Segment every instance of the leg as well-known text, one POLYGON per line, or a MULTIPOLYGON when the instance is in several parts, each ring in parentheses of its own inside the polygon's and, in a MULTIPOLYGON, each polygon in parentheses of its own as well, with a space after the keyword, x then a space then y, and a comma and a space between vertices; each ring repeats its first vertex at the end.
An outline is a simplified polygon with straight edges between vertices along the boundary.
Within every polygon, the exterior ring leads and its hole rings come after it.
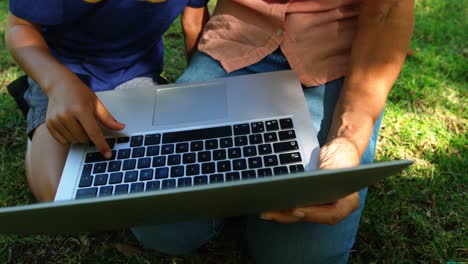
POLYGON ((66 158, 69 147, 60 144, 51 136, 45 124, 45 118, 47 109, 48 101, 47 97, 36 83, 30 79, 28 79, 29 86, 25 93, 24 98, 30 107, 27 116, 27 132, 31 139, 28 143, 25 160, 26 176, 31 190, 37 199, 42 202, 46 201, 50 201, 54 199, 66 158), (47 155, 43 154, 47 150, 47 155))
POLYGON ((28 182, 31 190, 37 199, 42 202, 47 201, 51 201, 54 199, 68 152, 69 146, 65 146, 56 141, 50 134, 45 124, 43 124, 35 129, 31 144, 28 144, 25 163, 28 182), (44 150, 47 150, 47 155, 44 157, 44 150))
MULTIPOLYGON (((360 193, 360 208, 339 224, 332 226, 309 223, 281 224, 262 220, 255 216, 249 217, 248 230, 249 247, 257 263, 346 263, 358 229, 360 217, 365 201, 367 189, 362 189, 360 193)), ((343 78, 315 88, 306 88, 304 92, 318 136, 321 146, 325 143, 334 109, 337 100, 343 83, 343 78)), ((372 162, 381 119, 379 119, 374 128, 373 134, 365 153, 362 158, 361 163, 368 163, 372 162)))

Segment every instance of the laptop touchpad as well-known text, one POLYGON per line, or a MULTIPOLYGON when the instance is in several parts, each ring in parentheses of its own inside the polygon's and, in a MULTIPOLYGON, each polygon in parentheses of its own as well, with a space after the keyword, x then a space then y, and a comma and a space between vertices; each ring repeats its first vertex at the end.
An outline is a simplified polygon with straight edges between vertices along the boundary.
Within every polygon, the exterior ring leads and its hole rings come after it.
POLYGON ((171 125, 175 124, 196 122, 226 118, 228 113, 226 93, 224 82, 216 82, 207 84, 179 87, 173 88, 159 89, 156 96, 153 119, 153 125, 158 126, 171 125))

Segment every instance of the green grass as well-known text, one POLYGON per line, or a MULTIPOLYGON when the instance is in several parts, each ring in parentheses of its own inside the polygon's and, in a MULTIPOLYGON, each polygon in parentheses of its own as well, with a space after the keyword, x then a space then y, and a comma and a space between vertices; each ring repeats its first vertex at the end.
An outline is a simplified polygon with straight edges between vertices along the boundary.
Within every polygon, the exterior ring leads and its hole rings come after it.
MULTIPOLYGON (((403 158, 415 160, 415 165, 400 175, 392 177, 370 188, 359 232, 351 258, 352 263, 382 262, 387 263, 438 263, 450 261, 468 261, 468 246, 466 224, 468 206, 466 192, 468 178, 465 171, 468 167, 467 156, 467 125, 468 117, 465 108, 468 104, 468 49, 467 45, 468 11, 468 1, 418 0, 416 6, 416 27, 412 45, 415 55, 407 60, 401 75, 390 95, 387 105, 376 158, 380 160, 403 158)), ((0 236, 0 264, 10 261, 20 263, 68 262, 157 263, 245 263, 248 259, 242 245, 246 242, 237 232, 242 229, 242 223, 233 220, 220 238, 187 256, 168 256, 140 249, 129 231, 125 230, 103 233, 60 236, 0 236)), ((5 85, 16 78, 21 73, 8 55, 2 37, 0 46, 0 207, 34 202, 24 177, 23 158, 25 147, 25 123, 13 100, 7 96, 5 85)), ((175 80, 185 66, 184 51, 179 22, 175 22, 167 34, 166 75, 170 80, 175 80)), ((0 21, 5 21, 7 10, 6 1, 0 1, 0 21)), ((0 23, 0 35, 4 33, 4 26, 0 23)))

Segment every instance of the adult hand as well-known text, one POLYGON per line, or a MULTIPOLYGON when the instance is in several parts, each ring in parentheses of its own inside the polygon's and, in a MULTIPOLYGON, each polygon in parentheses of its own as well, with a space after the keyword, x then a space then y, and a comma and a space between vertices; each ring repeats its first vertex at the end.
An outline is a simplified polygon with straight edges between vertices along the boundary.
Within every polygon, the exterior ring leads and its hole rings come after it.
MULTIPOLYGON (((266 220, 272 220, 281 223, 293 223, 301 221, 332 225, 336 224, 342 221, 359 207, 360 198, 357 192, 349 195, 330 204, 319 205, 315 205, 293 208, 293 209, 262 213, 260 217, 266 220)), ((319 159, 319 169, 333 169, 356 166, 359 165, 360 158, 357 149, 350 141, 345 138, 335 138, 321 148, 319 159)))
POLYGON ((90 140, 96 145, 97 150, 101 152, 106 158, 110 158, 112 154, 111 150, 107 143, 99 126, 97 120, 106 127, 112 130, 119 130, 124 129, 125 125, 115 120, 92 90, 87 87, 76 75, 70 73, 48 90, 49 102, 46 117, 46 124, 51 134, 56 140, 62 144, 67 145, 80 142, 84 143, 90 140))

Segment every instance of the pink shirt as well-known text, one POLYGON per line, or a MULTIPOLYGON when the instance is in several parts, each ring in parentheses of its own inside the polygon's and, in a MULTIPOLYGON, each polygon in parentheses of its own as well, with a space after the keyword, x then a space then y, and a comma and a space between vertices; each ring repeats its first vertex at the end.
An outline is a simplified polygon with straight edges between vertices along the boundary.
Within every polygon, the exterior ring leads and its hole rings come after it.
POLYGON ((302 83, 308 86, 319 85, 346 75, 352 42, 359 14, 360 0, 225 0, 218 0, 217 6, 212 17, 208 23, 199 45, 199 50, 208 54, 220 62, 227 72, 234 71, 256 63, 280 47, 291 67, 298 75, 302 83))

